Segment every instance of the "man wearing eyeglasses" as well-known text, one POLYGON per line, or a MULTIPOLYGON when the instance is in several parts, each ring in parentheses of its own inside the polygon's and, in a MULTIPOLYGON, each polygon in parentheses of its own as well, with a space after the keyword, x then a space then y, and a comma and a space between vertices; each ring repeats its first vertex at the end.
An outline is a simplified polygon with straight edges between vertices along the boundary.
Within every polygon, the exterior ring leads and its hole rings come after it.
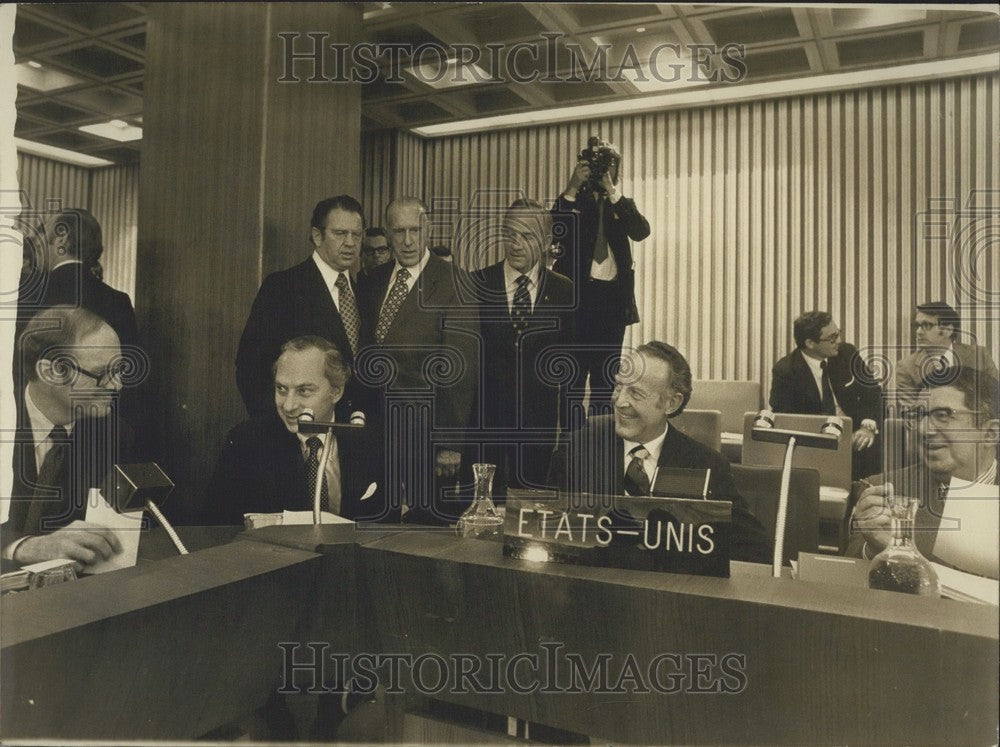
MULTIPOLYGON (((348 365, 352 365, 360 345, 361 325, 353 273, 357 271, 364 228, 363 208, 356 199, 346 194, 321 200, 314 208, 310 224, 311 256, 302 263, 270 275, 264 281, 254 302, 240 341, 236 362, 236 378, 244 403, 253 418, 275 418, 272 369, 284 343, 296 337, 314 335, 330 340, 338 348, 348 365)), ((365 390, 352 378, 338 406, 338 419, 346 420, 353 409, 366 409, 365 390)))
POLYGON ((987 373, 996 379, 998 375, 997 367, 986 347, 958 342, 961 332, 961 319, 953 307, 941 300, 917 305, 913 325, 917 351, 897 363, 895 384, 902 406, 913 404, 923 379, 940 373, 946 369, 959 367, 976 369, 987 373))
POLYGON ((841 332, 828 312, 811 311, 803 314, 793 322, 793 330, 796 349, 778 361, 773 368, 769 401, 771 409, 775 412, 851 417, 853 424, 852 444, 854 451, 852 470, 854 480, 879 471, 881 442, 878 436, 882 419, 882 390, 855 347, 841 341, 841 332))
POLYGON ((971 368, 953 368, 926 378, 915 404, 906 411, 905 422, 912 438, 917 438, 918 463, 865 481, 872 485, 860 495, 852 524, 857 533, 847 551, 870 559, 890 542, 890 495, 917 501, 913 536, 920 551, 929 559, 980 575, 997 578, 1000 490, 997 486, 997 445, 1000 439, 997 378, 971 368))
POLYGON ((387 263, 392 259, 392 253, 385 230, 381 227, 375 226, 366 229, 362 245, 362 274, 368 275, 374 268, 387 263))
POLYGON ((20 341, 19 354, 25 381, 19 409, 14 452, 14 482, 5 522, 0 528, 0 557, 21 565, 62 558, 74 561, 79 571, 122 550, 115 535, 105 528, 84 522, 90 488, 101 488, 114 463, 123 461, 123 445, 128 429, 112 415, 112 404, 121 387, 122 354, 117 334, 104 320, 89 311, 71 307, 57 307, 39 313, 29 322, 20 341))

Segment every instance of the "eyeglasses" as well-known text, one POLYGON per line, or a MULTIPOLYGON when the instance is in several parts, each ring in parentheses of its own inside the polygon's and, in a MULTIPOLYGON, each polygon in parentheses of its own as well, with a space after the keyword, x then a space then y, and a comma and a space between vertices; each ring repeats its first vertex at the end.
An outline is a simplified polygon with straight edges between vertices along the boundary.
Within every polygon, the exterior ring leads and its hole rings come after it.
POLYGON ((841 335, 840 330, 825 337, 818 338, 818 341, 823 343, 830 342, 834 342, 840 339, 841 335))
POLYGON ((965 409, 956 409, 948 407, 937 407, 929 410, 921 407, 916 407, 903 413, 904 425, 910 429, 916 429, 923 418, 928 417, 935 427, 946 428, 952 424, 957 415, 964 414, 976 415, 977 411, 965 409))
POLYGON ((931 331, 934 327, 939 326, 937 322, 924 321, 920 322, 913 322, 912 326, 914 330, 920 330, 926 332, 931 331))
POLYGON ((65 360, 60 362, 78 373, 85 375, 94 380, 98 388, 104 388, 114 380, 120 380, 126 371, 127 365, 124 361, 120 361, 107 367, 103 373, 96 374, 80 366, 71 360, 65 360))
POLYGON ((357 232, 340 229, 335 229, 327 228, 326 231, 336 239, 340 241, 343 241, 350 237, 357 243, 361 242, 363 236, 363 232, 357 232))

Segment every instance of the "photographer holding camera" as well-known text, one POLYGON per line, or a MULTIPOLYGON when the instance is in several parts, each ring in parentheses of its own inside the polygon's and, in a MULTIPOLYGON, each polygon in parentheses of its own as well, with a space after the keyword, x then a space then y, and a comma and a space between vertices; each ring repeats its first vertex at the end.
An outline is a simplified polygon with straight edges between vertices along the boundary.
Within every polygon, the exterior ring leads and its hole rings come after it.
POLYGON ((579 305, 576 314, 576 355, 578 370, 574 389, 582 391, 589 375, 590 383, 590 412, 599 414, 610 410, 612 388, 626 327, 639 321, 634 291, 634 269, 630 240, 641 241, 651 233, 649 223, 637 209, 633 200, 622 196, 618 190, 621 156, 614 147, 595 136, 590 136, 587 148, 582 151, 565 190, 558 198, 553 209, 553 233, 562 247, 553 269, 573 279, 578 289, 579 305))

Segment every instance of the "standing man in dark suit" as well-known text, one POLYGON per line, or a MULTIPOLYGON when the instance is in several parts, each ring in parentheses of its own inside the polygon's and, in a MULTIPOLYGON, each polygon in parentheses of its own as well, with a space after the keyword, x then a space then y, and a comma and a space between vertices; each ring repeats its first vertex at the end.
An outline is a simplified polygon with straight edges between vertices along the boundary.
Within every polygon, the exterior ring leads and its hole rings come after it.
POLYGON ((57 307, 39 313, 27 324, 20 341, 25 381, 18 413, 13 465, 14 481, 6 520, 0 528, 0 545, 3 559, 22 565, 60 558, 72 559, 79 570, 122 550, 116 536, 105 528, 84 522, 90 488, 101 488, 114 463, 119 461, 123 426, 112 413, 112 401, 121 388, 122 355, 117 335, 104 320, 83 308, 57 307))
POLYGON ((544 487, 558 430, 566 430, 568 422, 567 395, 569 381, 555 381, 552 369, 560 349, 569 350, 574 338, 573 285, 567 277, 545 269, 543 258, 552 242, 552 219, 545 207, 533 200, 518 199, 506 211, 503 222, 504 260, 472 274, 479 299, 484 361, 480 388, 486 461, 498 465, 493 494, 503 496, 507 487, 544 487))
POLYGON ((918 350, 897 363, 895 374, 895 385, 902 404, 913 404, 925 378, 951 369, 968 368, 990 375, 995 380, 998 376, 997 366, 986 347, 958 342, 961 331, 961 319, 955 309, 943 301, 936 301, 917 305, 913 325, 918 350))
POLYGON ((773 368, 769 403, 774 412, 847 416, 853 420, 852 446, 854 450, 852 465, 853 480, 880 472, 881 450, 880 430, 883 418, 882 389, 853 345, 840 342, 841 332, 828 312, 810 310, 794 321, 792 329, 797 348, 778 361, 773 368))
POLYGON ((574 389, 582 393, 589 375, 591 412, 606 411, 610 404, 614 368, 620 356, 626 326, 639 322, 634 290, 633 258, 630 241, 643 241, 650 233, 649 223, 638 210, 633 200, 621 195, 618 189, 621 156, 609 145, 603 143, 583 151, 563 194, 558 197, 553 209, 554 233, 563 250, 552 268, 573 280, 576 286, 579 306, 576 317, 578 373, 574 389), (590 165, 603 159, 611 163, 600 175, 592 173, 590 165))
POLYGON ((691 370, 684 356, 672 346, 659 341, 650 341, 624 356, 617 375, 613 397, 614 415, 593 416, 584 427, 572 433, 567 449, 559 451, 553 463, 553 476, 562 488, 572 492, 602 495, 649 495, 656 471, 662 468, 709 469, 709 491, 711 499, 732 501, 732 555, 734 559, 765 563, 771 560, 771 544, 763 528, 750 512, 735 486, 728 462, 722 455, 688 437, 670 424, 669 419, 682 413, 691 396, 691 370))
MULTIPOLYGON (((311 220, 310 236, 314 249, 312 255, 302 263, 270 275, 265 279, 254 302, 240 341, 236 362, 236 378, 244 402, 251 417, 274 418, 273 376, 272 368, 284 343, 293 338, 305 335, 321 336, 335 344, 348 365, 352 365, 360 345, 361 331, 355 284, 351 274, 357 267, 364 228, 363 210, 357 200, 347 194, 324 199, 315 206, 311 220)), ((337 410, 345 421, 352 409, 363 409, 367 404, 363 391, 350 383, 337 410)))
MULTIPOLYGON (((274 366, 272 400, 278 418, 255 418, 239 424, 229 432, 205 497, 204 523, 242 524, 244 512, 272 513, 287 510, 307 511, 312 509, 321 453, 327 434, 299 434, 298 417, 308 408, 316 421, 331 421, 350 376, 350 371, 338 348, 329 341, 315 336, 301 336, 286 342, 274 366)), ((334 436, 333 450, 326 466, 321 497, 322 509, 351 519, 376 521, 389 518, 382 503, 372 457, 375 450, 369 442, 371 432, 367 429, 334 436)))
POLYGON ((379 370, 390 374, 380 383, 384 393, 379 421, 385 435, 387 491, 403 490, 407 509, 421 508, 420 521, 441 522, 454 519, 459 506, 444 507, 442 489, 456 482, 461 462, 460 449, 470 422, 479 371, 479 328, 474 300, 464 303, 458 289, 463 286, 471 291, 471 280, 462 270, 428 252, 430 226, 425 205, 414 197, 396 199, 387 206, 385 224, 395 260, 373 269, 360 290, 360 299, 368 347, 358 365, 358 375, 370 379, 379 370), (432 488, 431 467, 440 484, 432 488), (429 409, 422 410, 419 400, 429 402, 429 409))

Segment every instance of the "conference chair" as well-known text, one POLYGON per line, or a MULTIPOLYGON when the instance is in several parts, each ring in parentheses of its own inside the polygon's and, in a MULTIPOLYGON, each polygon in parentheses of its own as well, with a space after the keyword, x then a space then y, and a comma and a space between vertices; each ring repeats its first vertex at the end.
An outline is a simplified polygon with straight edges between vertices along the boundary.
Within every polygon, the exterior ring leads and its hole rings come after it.
MULTIPOLYGON (((818 470, 793 468, 790 477, 782 563, 787 564, 801 552, 817 552, 819 545, 820 476, 818 470)), ((732 466, 732 473, 735 485, 740 494, 747 502, 749 508, 772 537, 777 540, 776 523, 782 472, 782 467, 737 464, 732 466)))
POLYGON ((719 410, 707 409, 696 409, 686 408, 681 414, 670 419, 670 424, 694 440, 716 451, 721 451, 722 416, 719 410))
POLYGON ((756 411, 762 406, 762 391, 760 381, 693 380, 692 385, 692 394, 688 406, 695 409, 718 409, 722 416, 722 430, 721 451, 729 461, 735 463, 741 461, 741 451, 744 413, 751 410, 756 411))

